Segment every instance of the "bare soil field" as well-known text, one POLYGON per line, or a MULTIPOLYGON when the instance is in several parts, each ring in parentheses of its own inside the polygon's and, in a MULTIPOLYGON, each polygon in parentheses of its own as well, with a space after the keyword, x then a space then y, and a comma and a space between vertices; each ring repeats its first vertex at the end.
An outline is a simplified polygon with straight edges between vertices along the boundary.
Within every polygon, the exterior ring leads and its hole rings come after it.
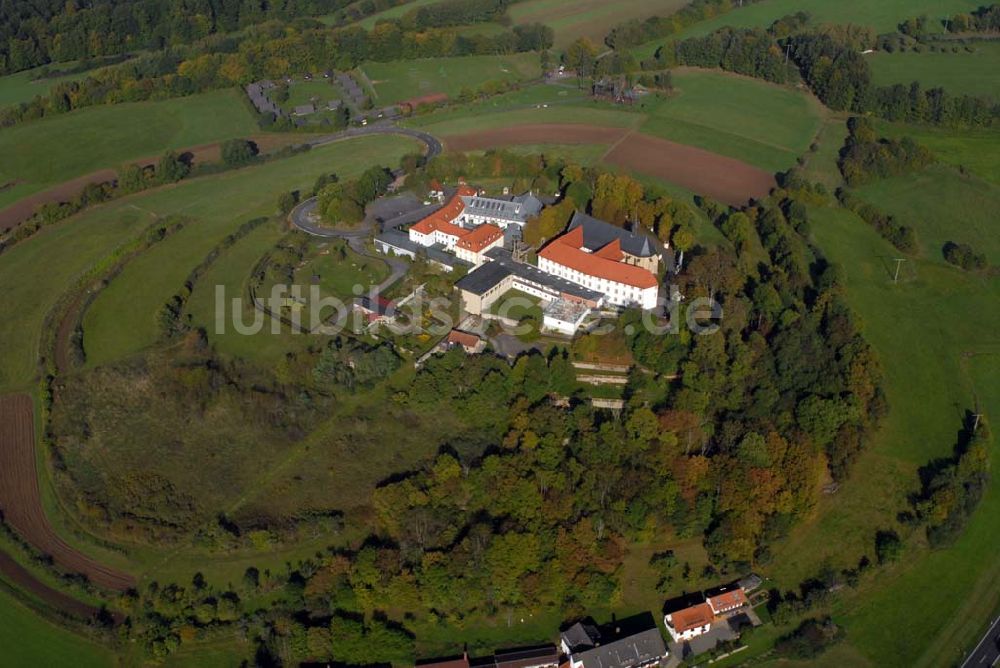
POLYGON ((683 144, 630 131, 626 128, 615 128, 575 124, 532 124, 493 129, 444 137, 444 142, 449 149, 459 151, 483 150, 508 145, 559 144, 606 144, 612 146, 602 161, 610 164, 676 184, 694 193, 708 196, 730 205, 744 205, 749 199, 764 197, 775 184, 773 174, 735 159, 683 144))
MULTIPOLYGON (((50 203, 59 203, 71 200, 89 184, 113 181, 117 178, 117 171, 113 169, 102 169, 62 183, 50 189, 27 196, 8 207, 0 210, 0 232, 14 227, 31 217, 40 205, 50 203)), ((309 139, 309 135, 289 134, 269 134, 249 138, 256 143, 261 153, 267 153, 291 144, 303 143, 309 139)), ((221 143, 215 142, 178 151, 182 155, 187 154, 193 164, 219 162, 221 158, 221 143)), ((142 166, 154 165, 160 160, 158 156, 131 161, 142 166)))
POLYGON ((35 578, 33 574, 4 552, 0 552, 0 574, 16 586, 34 595, 47 604, 58 610, 81 618, 88 619, 96 616, 100 609, 82 602, 70 596, 52 588, 35 578))
POLYGON ((604 158, 605 162, 679 185, 697 194, 709 196, 723 203, 738 206, 745 204, 751 199, 764 197, 776 184, 773 175, 761 169, 735 159, 690 146, 641 134, 632 134, 613 147, 604 158))
POLYGON ((33 405, 30 396, 20 394, 0 396, 0 509, 6 522, 37 550, 51 556, 58 565, 67 570, 82 573, 99 586, 115 590, 125 590, 135 585, 135 580, 129 575, 108 567, 72 548, 56 534, 44 513, 39 486, 35 452, 33 405))

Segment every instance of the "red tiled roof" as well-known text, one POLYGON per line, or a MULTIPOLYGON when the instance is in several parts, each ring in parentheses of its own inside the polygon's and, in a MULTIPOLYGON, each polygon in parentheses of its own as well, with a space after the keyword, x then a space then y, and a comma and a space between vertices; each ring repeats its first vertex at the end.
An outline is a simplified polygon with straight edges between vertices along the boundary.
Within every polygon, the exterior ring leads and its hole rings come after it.
POLYGON ((458 247, 477 253, 490 244, 503 237, 503 231, 497 226, 490 224, 483 224, 472 231, 457 242, 458 247))
POLYGON ((583 227, 577 227, 569 232, 555 239, 539 252, 539 256, 587 275, 620 283, 643 289, 658 286, 657 277, 648 270, 621 262, 622 254, 620 247, 620 242, 616 240, 594 253, 589 253, 583 250, 583 227))
POLYGON ((461 345, 468 348, 473 348, 479 344, 481 340, 478 336, 457 330, 451 330, 447 337, 447 343, 461 345))
POLYGON ((742 589, 737 589, 707 598, 708 602, 712 609, 717 611, 722 610, 729 610, 740 606, 749 604, 747 597, 742 589))
POLYGON ((426 235, 432 234, 436 229, 452 236, 464 237, 469 231, 455 225, 451 222, 459 217, 464 209, 464 203, 461 196, 474 196, 477 191, 473 188, 463 183, 449 201, 441 208, 413 225, 411 229, 426 235))
POLYGON ((708 603, 703 603, 674 612, 670 614, 672 626, 678 633, 682 633, 688 630, 704 626, 710 624, 714 618, 714 614, 708 603))

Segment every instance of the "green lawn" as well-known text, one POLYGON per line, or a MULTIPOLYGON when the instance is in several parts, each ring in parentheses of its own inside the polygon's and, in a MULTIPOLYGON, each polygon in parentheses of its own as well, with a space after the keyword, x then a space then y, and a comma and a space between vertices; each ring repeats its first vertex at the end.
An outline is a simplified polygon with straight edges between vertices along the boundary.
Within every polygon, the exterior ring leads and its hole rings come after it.
POLYGON ((801 92, 757 80, 714 71, 683 69, 675 71, 673 78, 676 93, 668 99, 651 101, 646 108, 649 118, 641 127, 643 132, 733 157, 771 171, 789 168, 798 156, 806 151, 819 129, 823 112, 818 102, 801 92))
POLYGON ((603 40, 613 25, 634 18, 643 18, 659 14, 670 14, 687 4, 687 0, 618 0, 612 3, 605 0, 578 0, 574 2, 563 0, 529 0, 511 5, 508 13, 515 24, 540 23, 553 27, 555 34, 555 49, 561 49, 580 36, 587 37, 596 44, 603 46, 603 40))
POLYGON ((93 73, 97 70, 92 70, 61 76, 42 77, 45 70, 54 71, 72 66, 76 63, 63 63, 56 65, 45 66, 0 77, 0 107, 8 106, 30 101, 40 95, 47 95, 52 88, 61 83, 82 79, 93 73))
MULTIPOLYGON (((770 574, 785 589, 816 573, 825 561, 836 567, 854 566, 863 553, 872 558, 874 531, 894 527, 906 536, 906 530, 895 522, 897 513, 908 508, 907 496, 919 487, 918 468, 935 458, 950 456, 964 411, 977 405, 989 416, 1000 415, 1000 367, 995 333, 1000 327, 1000 311, 996 308, 1000 279, 967 274, 933 258, 912 260, 905 265, 898 285, 892 282, 891 265, 898 253, 857 217, 842 209, 813 209, 811 217, 813 234, 825 254, 845 269, 847 296, 863 323, 864 334, 877 350, 885 371, 889 416, 836 495, 822 497, 814 517, 794 529, 790 538, 776 545, 770 574)), ((901 562, 865 582, 857 592, 846 591, 834 602, 833 617, 847 628, 846 647, 823 661, 834 666, 851 650, 865 661, 852 661, 852 665, 897 666, 954 664, 973 643, 982 623, 1000 602, 1000 563, 995 558, 995 538, 1000 529, 1000 497, 995 480, 961 540, 949 549, 929 552, 917 532, 907 542, 907 553, 901 562)), ((930 236, 931 229, 917 221, 917 235, 930 236)), ((963 212, 954 212, 952 221, 962 221, 963 212)))
POLYGON ((925 14, 934 19, 946 18, 957 12, 966 12, 976 9, 984 3, 978 0, 762 0, 696 24, 676 36, 656 40, 640 46, 634 50, 637 56, 647 57, 668 39, 705 35, 723 26, 742 27, 766 27, 781 17, 801 11, 809 12, 815 24, 830 23, 850 23, 872 26, 878 33, 893 32, 899 23, 908 18, 925 14))
POLYGON ((72 666, 82 668, 115 666, 115 658, 111 651, 65 629, 46 621, 5 591, 0 591, 0 648, 3 648, 0 663, 5 666, 72 666))
POLYGON ((541 74, 539 58, 534 52, 504 56, 475 56, 449 57, 382 63, 371 62, 364 65, 362 69, 374 86, 378 104, 385 105, 428 94, 439 93, 455 96, 464 88, 475 89, 485 82, 498 80, 515 81, 537 78, 541 74))
POLYGON ((931 150, 939 160, 966 169, 975 174, 996 184, 1000 184, 1000 131, 985 129, 960 130, 958 129, 917 126, 879 122, 877 126, 880 134, 896 138, 910 136, 931 150))
POLYGON ((925 258, 941 261, 943 245, 948 241, 968 243, 978 250, 985 253, 992 264, 1000 264, 1000 235, 997 223, 997 213, 1000 209, 1000 187, 973 176, 964 176, 949 166, 935 165, 917 174, 885 179, 856 190, 862 198, 895 215, 905 224, 913 226, 918 232, 918 239, 925 258))
POLYGON ((841 115, 834 115, 830 114, 823 122, 816 139, 817 148, 815 152, 810 151, 806 156, 806 163, 803 169, 804 175, 809 181, 822 183, 831 193, 844 182, 838 166, 839 154, 844 145, 848 133, 845 118, 841 115))
POLYGON ((223 90, 193 96, 162 101, 96 106, 20 125, 0 131, 0 185, 10 182, 19 184, 0 193, 0 207, 7 206, 22 197, 102 168, 117 168, 128 161, 155 156, 167 149, 178 149, 230 138, 250 135, 257 131, 256 124, 236 90, 223 90))
POLYGON ((328 79, 318 78, 308 81, 299 81, 289 86, 289 98, 287 102, 283 103, 283 107, 290 109, 294 107, 311 103, 315 103, 319 109, 325 108, 329 101, 341 98, 338 91, 328 79))
POLYGON ((900 53, 876 53, 869 56, 874 83, 878 85, 909 84, 916 79, 924 88, 943 87, 952 95, 967 94, 1000 98, 1000 79, 995 75, 1000 68, 1000 43, 978 42, 971 45, 975 52, 969 53, 959 46, 959 53, 918 53, 911 51, 900 53))
POLYGON ((134 260, 93 303, 84 318, 85 345, 89 364, 97 365, 137 352, 156 341, 158 333, 155 317, 158 310, 181 286, 189 272, 224 236, 249 219, 274 213, 278 194, 284 191, 308 187, 322 171, 335 171, 342 179, 357 174, 373 164, 395 166, 404 153, 415 151, 415 141, 389 136, 374 136, 334 144, 284 160, 188 182, 113 204, 84 215, 83 219, 111 220, 132 214, 136 206, 163 216, 178 214, 192 219, 185 228, 134 260))
MULTIPOLYGON (((353 24, 366 29, 371 29, 377 21, 385 19, 397 18, 401 17, 413 9, 440 1, 441 0, 413 0, 404 4, 396 6, 374 14, 359 21, 353 24)), ((331 26, 334 22, 334 18, 331 14, 330 16, 317 17, 322 22, 331 26)))

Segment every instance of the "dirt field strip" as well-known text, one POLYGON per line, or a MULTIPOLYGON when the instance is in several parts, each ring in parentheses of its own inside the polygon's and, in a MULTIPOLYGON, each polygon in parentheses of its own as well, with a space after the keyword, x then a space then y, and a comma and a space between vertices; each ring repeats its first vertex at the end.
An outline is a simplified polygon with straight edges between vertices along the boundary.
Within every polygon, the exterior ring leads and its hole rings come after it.
POLYGON ((99 609, 89 605, 50 587, 36 578, 33 574, 4 552, 0 551, 0 575, 18 587, 36 596, 47 604, 58 610, 81 618, 88 619, 97 615, 99 609))
POLYGON ((41 499, 36 462, 33 405, 29 395, 19 394, 0 396, 0 507, 5 521, 36 549, 50 556, 61 568, 86 575, 93 583, 105 588, 122 591, 134 586, 135 580, 129 575, 106 566, 71 547, 57 535, 45 515, 41 499))
POLYGON ((615 128, 577 124, 528 124, 448 136, 443 139, 449 149, 459 151, 481 150, 509 145, 558 144, 606 144, 611 146, 603 158, 606 163, 676 184, 694 193, 709 196, 724 203, 739 206, 747 203, 750 199, 763 197, 775 186, 774 175, 741 161, 698 148, 639 133, 627 128, 615 128))

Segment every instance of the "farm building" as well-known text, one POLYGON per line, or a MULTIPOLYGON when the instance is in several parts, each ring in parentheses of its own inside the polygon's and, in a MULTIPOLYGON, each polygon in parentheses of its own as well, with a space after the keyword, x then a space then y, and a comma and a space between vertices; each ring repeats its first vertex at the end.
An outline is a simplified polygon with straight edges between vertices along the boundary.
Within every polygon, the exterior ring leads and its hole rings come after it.
POLYGON ((631 619, 626 626, 635 628, 625 628, 620 624, 599 629, 592 625, 580 623, 575 624, 560 634, 561 648, 568 658, 568 668, 643 668, 658 665, 668 654, 663 638, 653 619, 647 614, 631 619))

